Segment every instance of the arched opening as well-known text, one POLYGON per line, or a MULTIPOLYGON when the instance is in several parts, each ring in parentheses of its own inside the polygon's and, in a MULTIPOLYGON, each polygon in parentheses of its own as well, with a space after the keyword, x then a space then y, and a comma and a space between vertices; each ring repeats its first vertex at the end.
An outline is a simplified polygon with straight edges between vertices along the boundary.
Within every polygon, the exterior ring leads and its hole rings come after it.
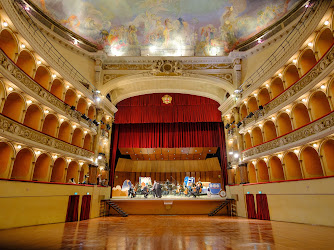
POLYGON ((51 178, 51 182, 64 182, 64 177, 66 165, 66 161, 62 158, 58 158, 55 162, 53 167, 52 170, 51 178))
POLYGON ((94 106, 92 105, 91 105, 88 110, 88 117, 92 120, 94 120, 96 116, 96 111, 94 106))
POLYGON ((250 134, 248 132, 244 135, 245 145, 245 149, 248 149, 252 147, 251 138, 250 134))
POLYGON ((44 67, 43 66, 39 66, 37 69, 34 80, 44 88, 47 90, 49 90, 51 80, 51 76, 49 71, 44 67))
POLYGON ((33 57, 28 51, 24 50, 19 54, 16 64, 16 65, 22 69, 25 73, 31 77, 33 77, 33 75, 35 67, 35 61, 33 57))
POLYGON ((259 127, 255 127, 252 131, 253 141, 254 146, 256 146, 263 143, 263 138, 261 129, 259 127))
POLYGON ((246 106, 243 104, 240 109, 241 119, 241 120, 245 118, 247 115, 248 114, 246 106))
POLYGON ((288 114, 286 113, 281 113, 277 118, 276 122, 277 122, 279 136, 286 134, 292 131, 292 127, 291 120, 288 114))
POLYGON ((77 98, 77 96, 75 92, 71 89, 68 89, 65 95, 65 99, 64 102, 70 106, 75 106, 77 98))
POLYGON ((293 64, 292 64, 288 66, 284 73, 283 80, 284 78, 286 88, 290 87, 292 85, 299 80, 299 73, 297 67, 293 64))
POLYGON ((71 133, 72 129, 69 123, 67 122, 63 122, 60 127, 59 130, 58 139, 62 140, 66 142, 70 143, 71 139, 71 133))
POLYGON ((50 156, 49 155, 44 153, 39 156, 35 164, 34 172, 33 176, 33 180, 40 181, 48 181, 49 172, 51 164, 52 161, 50 156))
POLYGON ((257 183, 257 179, 256 172, 254 165, 250 162, 247 167, 248 168, 248 172, 249 182, 252 183, 257 183))
POLYGON ((14 156, 14 151, 12 147, 7 143, 4 142, 0 142, 0 178, 8 178, 8 175, 12 160, 12 159, 14 156))
POLYGON ((2 113, 4 115, 16 121, 21 122, 23 110, 25 109, 25 102, 22 97, 22 96, 17 93, 13 92, 8 95, 6 99, 2 113))
POLYGON ((257 162, 258 178, 258 182, 269 182, 269 178, 268 169, 266 162, 264 160, 260 160, 257 162))
POLYGON ((72 140, 72 144, 79 147, 82 147, 83 139, 83 131, 81 129, 77 128, 76 128, 73 133, 72 140))
POLYGON ((300 103, 296 105, 295 106, 292 111, 292 115, 294 126, 295 129, 299 128, 309 123, 310 121, 310 119, 307 107, 304 104, 300 103))
POLYGON ((334 107, 334 80, 332 80, 329 86, 328 93, 332 104, 334 107))
POLYGON ((0 47, 9 58, 13 61, 15 61, 15 57, 18 52, 18 47, 16 39, 14 37, 10 31, 6 29, 5 29, 1 31, 0 36, 0 47))
POLYGON ((57 134, 57 130, 59 125, 58 119, 55 115, 51 114, 48 114, 44 120, 42 131, 44 133, 51 136, 56 137, 57 134))
POLYGON ((284 173, 281 161, 278 157, 274 156, 272 157, 271 157, 269 161, 269 165, 271 172, 271 181, 277 181, 284 180, 284 173))
POLYGON ((55 96, 61 100, 63 100, 64 85, 63 84, 59 79, 55 79, 52 83, 52 84, 50 92, 55 96))
POLYGON ((253 112, 254 113, 257 109, 258 111, 258 106, 257 101, 255 97, 251 97, 248 101, 247 105, 248 107, 249 112, 253 112))
POLYGON ((263 90, 262 88, 258 95, 259 106, 263 105, 261 106, 263 106, 269 102, 270 100, 270 96, 269 92, 267 88, 263 88, 263 90))
POLYGON ((84 139, 84 144, 83 148, 87 150, 91 150, 92 135, 91 137, 91 135, 87 133, 84 139))
POLYGON ((34 156, 31 150, 30 150, 26 148, 21 150, 20 150, 16 156, 14 163, 12 172, 11 177, 13 179, 29 180, 31 172, 32 164, 34 160, 34 156))
POLYGON ((327 141, 323 143, 321 147, 321 151, 320 151, 323 158, 324 167, 325 167, 327 176, 328 175, 334 175, 334 140, 327 140, 327 141))
POLYGON ((320 159, 317 151, 312 147, 306 147, 301 153, 301 158, 304 169, 304 172, 305 178, 316 177, 318 177, 323 176, 323 172, 320 159))
POLYGON ((307 73, 317 62, 314 54, 312 50, 311 49, 306 49, 302 55, 299 60, 299 64, 301 69, 301 74, 303 75, 307 73))
POLYGON ((276 127, 274 123, 275 122, 269 121, 268 121, 264 123, 263 127, 264 137, 265 141, 267 141, 277 138, 276 127))
POLYGON ((69 164, 67 171, 66 179, 66 183, 68 183, 71 178, 74 178, 76 184, 77 183, 78 185, 79 179, 79 164, 77 162, 73 161, 69 164))
POLYGON ((285 167, 286 176, 286 180, 303 179, 299 160, 296 154, 292 152, 288 152, 284 157, 283 160, 285 167))
POLYGON ((106 122, 107 124, 106 119, 105 117, 102 117, 101 129, 106 130, 106 122))
POLYGON ((88 113, 86 112, 87 108, 87 103, 85 99, 84 98, 80 98, 77 105, 77 111, 78 111, 83 114, 84 114, 88 113))
POLYGON ((277 77, 278 78, 275 78, 272 82, 270 86, 271 96, 272 94, 272 99, 273 99, 279 95, 284 91, 284 87, 283 82, 281 78, 277 77))
POLYGON ((43 114, 39 106, 33 104, 29 106, 26 112, 23 124, 27 126, 36 130, 40 130, 41 123, 43 115, 43 114))
POLYGON ((320 58, 330 49, 333 44, 334 40, 331 30, 329 28, 325 28, 321 33, 315 45, 316 52, 318 53, 318 57, 320 58))
POLYGON ((81 168, 81 169, 79 177, 79 183, 83 183, 85 180, 85 175, 86 177, 86 183, 84 184, 89 184, 87 183, 88 179, 87 176, 89 172, 89 166, 87 164, 83 164, 81 168))
POLYGON ((309 101, 309 106, 312 118, 312 120, 315 120, 331 112, 331 110, 329 102, 325 93, 321 91, 316 91, 311 97, 309 101))

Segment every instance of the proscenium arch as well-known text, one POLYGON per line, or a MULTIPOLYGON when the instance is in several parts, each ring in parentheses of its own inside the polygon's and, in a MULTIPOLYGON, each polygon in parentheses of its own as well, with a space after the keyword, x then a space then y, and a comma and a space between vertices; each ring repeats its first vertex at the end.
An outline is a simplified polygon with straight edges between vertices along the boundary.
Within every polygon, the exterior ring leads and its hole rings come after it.
POLYGON ((141 74, 135 74, 137 75, 126 76, 117 78, 105 83, 101 90, 101 95, 106 95, 110 93, 111 99, 114 105, 123 100, 128 98, 140 95, 158 93, 174 93, 187 94, 205 97, 216 101, 220 104, 224 103, 226 92, 233 93, 235 88, 232 84, 224 80, 215 78, 214 77, 193 75, 187 76, 145 76, 141 74))

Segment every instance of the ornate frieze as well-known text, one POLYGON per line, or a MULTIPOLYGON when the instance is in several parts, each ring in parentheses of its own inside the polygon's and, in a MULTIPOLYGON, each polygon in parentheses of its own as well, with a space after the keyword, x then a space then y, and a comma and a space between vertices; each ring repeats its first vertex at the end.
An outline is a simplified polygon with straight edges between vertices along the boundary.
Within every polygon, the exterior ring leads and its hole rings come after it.
POLYGON ((89 159, 94 156, 94 153, 79 147, 70 144, 42 133, 27 127, 21 124, 2 115, 0 115, 0 129, 3 134, 9 133, 10 135, 14 135, 18 137, 24 141, 25 140, 33 141, 33 142, 65 152, 70 154, 75 155, 82 157, 89 158, 89 159))
POLYGON ((210 76, 216 77, 220 79, 224 80, 232 84, 233 84, 233 78, 232 73, 227 73, 223 74, 207 74, 210 76))
POLYGON ((26 87, 35 93, 45 101, 49 103, 51 108, 55 107, 61 110, 76 121, 76 122, 83 123, 95 130, 94 126, 96 126, 91 122, 87 121, 81 117, 82 114, 77 111, 72 109, 62 101, 41 86, 25 74, 14 62, 10 60, 4 52, 0 49, 0 64, 2 67, 0 70, 5 70, 16 79, 26 87))
POLYGON ((250 157, 254 155, 260 154, 270 150, 284 146, 298 141, 311 136, 319 133, 329 128, 333 127, 334 123, 334 111, 326 116, 301 128, 294 131, 283 136, 255 147, 251 148, 247 150, 242 153, 244 159, 250 157))

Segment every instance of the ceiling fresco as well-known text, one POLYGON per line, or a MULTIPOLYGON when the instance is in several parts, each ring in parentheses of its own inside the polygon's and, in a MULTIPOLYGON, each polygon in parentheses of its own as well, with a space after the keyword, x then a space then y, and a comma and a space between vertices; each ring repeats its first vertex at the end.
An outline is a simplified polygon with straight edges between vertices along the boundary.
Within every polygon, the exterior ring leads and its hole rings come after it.
POLYGON ((163 51, 164 55, 182 55, 182 50, 192 50, 194 55, 221 55, 233 50, 236 46, 280 19, 298 4, 301 0, 163 0, 51 0, 31 0, 45 13, 72 31, 92 42, 111 55, 134 55, 146 53, 152 55, 163 51))

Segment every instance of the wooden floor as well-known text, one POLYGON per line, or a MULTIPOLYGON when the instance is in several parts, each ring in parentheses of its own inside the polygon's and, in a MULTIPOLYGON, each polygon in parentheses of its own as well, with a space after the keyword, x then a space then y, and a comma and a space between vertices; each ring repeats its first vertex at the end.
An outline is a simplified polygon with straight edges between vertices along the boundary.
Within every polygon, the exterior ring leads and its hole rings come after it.
POLYGON ((126 218, 116 217, 98 218, 80 222, 64 223, 20 228, 0 231, 0 249, 160 249, 257 249, 334 249, 334 228, 291 223, 250 220, 241 218, 196 216, 130 216, 126 218))

